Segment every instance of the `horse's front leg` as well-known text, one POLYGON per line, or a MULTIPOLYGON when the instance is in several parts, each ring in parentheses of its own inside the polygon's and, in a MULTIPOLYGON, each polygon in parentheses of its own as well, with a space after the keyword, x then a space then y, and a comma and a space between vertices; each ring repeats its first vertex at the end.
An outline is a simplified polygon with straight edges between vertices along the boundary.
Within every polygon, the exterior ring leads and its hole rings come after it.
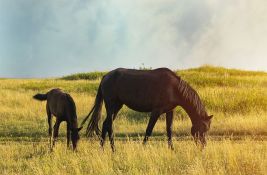
POLYGON ((52 144, 52 115, 49 109, 48 105, 47 104, 46 108, 48 120, 48 127, 49 141, 49 143, 50 141, 49 146, 51 150, 52 144))
POLYGON ((148 139, 151 135, 156 122, 157 122, 158 118, 159 118, 160 114, 159 112, 153 111, 151 114, 151 116, 149 120, 148 126, 147 127, 145 137, 144 136, 143 144, 147 144, 145 143, 149 140, 148 139))
POLYGON ((173 149, 172 136, 172 132, 173 116, 173 111, 169 111, 171 112, 166 113, 166 128, 168 139, 168 144, 169 148, 173 150, 174 148, 173 149))
POLYGON ((55 142, 58 137, 59 128, 61 121, 57 119, 55 125, 54 126, 53 139, 53 148, 55 146, 55 142))
POLYGON ((70 145, 71 134, 70 131, 71 133, 70 125, 67 121, 67 146, 69 149, 70 145))

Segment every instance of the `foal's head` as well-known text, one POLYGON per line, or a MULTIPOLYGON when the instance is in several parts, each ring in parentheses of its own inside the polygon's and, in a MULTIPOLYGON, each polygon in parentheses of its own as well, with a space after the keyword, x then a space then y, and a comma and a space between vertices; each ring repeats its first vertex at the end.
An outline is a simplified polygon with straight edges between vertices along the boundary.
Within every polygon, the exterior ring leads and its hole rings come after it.
POLYGON ((75 150, 77 146, 77 144, 80 138, 79 133, 79 131, 83 128, 81 127, 79 128, 72 128, 71 131, 71 138, 73 146, 73 150, 75 150))
POLYGON ((211 120, 213 116, 211 115, 212 116, 207 116, 203 119, 202 119, 199 121, 193 124, 192 128, 191 129, 191 133, 194 138, 197 144, 200 140, 200 144, 201 142, 202 146, 205 146, 206 145, 206 141, 205 136, 207 132, 210 128, 211 120))

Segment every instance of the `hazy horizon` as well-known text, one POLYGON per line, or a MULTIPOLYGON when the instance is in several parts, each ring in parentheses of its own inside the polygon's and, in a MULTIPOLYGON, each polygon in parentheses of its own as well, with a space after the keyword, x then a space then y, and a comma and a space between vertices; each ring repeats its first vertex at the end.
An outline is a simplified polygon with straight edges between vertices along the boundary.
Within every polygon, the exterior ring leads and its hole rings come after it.
POLYGON ((112 1, 108 0, 98 1, 94 0, 88 1, 78 0, 70 1, 64 0, 54 1, 50 0, 44 1, 26 0, 22 1, 8 0, 0 0, 0 78, 35 78, 58 77, 79 72, 106 71, 119 67, 138 68, 143 66, 155 68, 160 67, 167 67, 173 70, 197 67, 205 64, 246 70, 267 71, 267 22, 267 1, 261 0, 252 1, 246 0, 226 1, 212 0, 197 1, 191 0, 138 0, 134 1, 116 0, 112 1))
MULTIPOLYGON (((104 69, 102 70, 93 70, 77 72, 70 72, 66 74, 58 75, 44 76, 30 77, 1 77, 0 75, 0 79, 39 79, 62 78, 62 77, 77 74, 82 73, 99 72, 108 72, 112 70, 114 69, 111 69, 104 69)), ((185 70, 189 69, 193 69, 207 66, 211 66, 217 68, 235 69, 237 70, 244 71, 261 72, 263 72, 267 74, 267 71, 265 70, 260 70, 242 69, 233 67, 219 66, 208 64, 203 64, 203 65, 192 67, 181 68, 179 69, 166 67, 173 71, 185 70)), ((141 67, 119 67, 113 68, 115 69, 118 68, 138 69, 142 70, 144 68, 149 69, 153 68, 151 69, 163 68, 161 67, 154 67, 156 68, 151 67, 147 67, 143 65, 139 66, 141 67)))

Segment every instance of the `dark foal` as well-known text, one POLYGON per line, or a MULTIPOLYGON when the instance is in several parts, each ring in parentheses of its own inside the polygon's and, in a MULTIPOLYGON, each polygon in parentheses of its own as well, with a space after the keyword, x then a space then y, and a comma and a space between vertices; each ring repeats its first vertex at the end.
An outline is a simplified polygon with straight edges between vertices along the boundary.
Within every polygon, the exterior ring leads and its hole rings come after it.
POLYGON ((166 68, 161 68, 153 70, 136 70, 119 68, 108 73, 104 76, 100 83, 94 105, 91 111, 81 124, 83 125, 92 113, 92 115, 87 128, 87 135, 91 135, 94 130, 99 137, 101 134, 101 146, 103 146, 105 141, 106 133, 108 133, 112 150, 114 150, 113 127, 113 123, 119 111, 124 104, 135 111, 144 112, 151 112, 151 116, 145 133, 144 143, 146 143, 152 132, 154 126, 161 114, 166 114, 166 127, 169 147, 173 149, 172 136, 173 111, 176 106, 180 106, 184 108, 191 120, 192 124, 191 133, 195 140, 200 142, 203 146, 206 144, 205 135, 208 130, 209 130, 212 116, 209 116, 206 111, 204 106, 197 93, 192 87, 173 72, 166 68), (100 119, 103 100, 105 105, 107 116, 103 124, 102 133, 100 131, 98 125, 100 119))
POLYGON ((80 139, 79 135, 79 131, 82 129, 78 127, 76 111, 76 107, 74 102, 72 98, 69 94, 63 92, 59 89, 53 89, 51 90, 45 94, 36 94, 33 98, 40 101, 44 101, 47 100, 46 108, 49 128, 48 131, 50 138, 50 144, 52 149, 55 144, 55 142, 58 136, 59 127, 61 122, 66 120, 67 124, 67 145, 69 148, 70 144, 70 140, 72 141, 73 149, 74 150, 76 149, 79 138, 80 139), (52 115, 56 117, 56 122, 54 126, 53 137, 53 141, 52 138, 52 115), (53 142, 52 146, 51 146, 51 142, 53 142))

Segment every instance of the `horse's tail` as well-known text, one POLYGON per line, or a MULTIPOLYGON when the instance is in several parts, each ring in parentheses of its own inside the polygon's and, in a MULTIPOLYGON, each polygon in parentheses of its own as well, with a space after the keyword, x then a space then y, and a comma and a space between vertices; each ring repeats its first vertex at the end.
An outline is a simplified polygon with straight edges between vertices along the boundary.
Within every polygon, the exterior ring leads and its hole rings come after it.
POLYGON ((39 93, 33 96, 33 98, 37 100, 42 101, 47 100, 47 94, 39 94, 39 93))
POLYGON ((101 89, 101 83, 100 83, 95 100, 94 106, 93 107, 90 112, 82 122, 81 125, 82 127, 83 125, 92 113, 92 116, 88 124, 86 132, 86 136, 92 136, 94 131, 99 138, 101 133, 101 132, 98 125, 101 115, 101 111, 103 102, 103 99, 101 89))

